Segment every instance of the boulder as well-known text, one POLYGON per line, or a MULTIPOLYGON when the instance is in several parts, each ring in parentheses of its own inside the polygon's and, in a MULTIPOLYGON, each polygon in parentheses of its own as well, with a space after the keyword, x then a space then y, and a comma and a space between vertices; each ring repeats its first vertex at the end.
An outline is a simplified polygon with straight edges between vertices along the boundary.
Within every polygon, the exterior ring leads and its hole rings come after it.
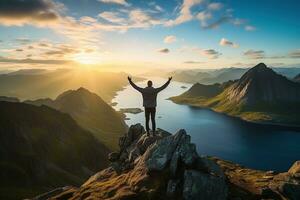
POLYGON ((180 180, 174 180, 172 179, 168 181, 167 190, 166 195, 170 198, 174 199, 180 188, 179 187, 180 180))
POLYGON ((228 187, 224 179, 223 179, 219 177, 204 173, 199 171, 193 170, 186 170, 184 173, 183 195, 183 199, 190 200, 223 200, 227 199, 228 193, 228 187))
POLYGON ((288 171, 289 173, 293 175, 298 174, 300 173, 300 161, 296 161, 288 171))
POLYGON ((143 161, 144 160, 146 164, 146 166, 149 172, 154 171, 161 171, 164 169, 171 159, 175 150, 181 139, 183 137, 187 134, 184 130, 180 130, 173 136, 166 137, 160 140, 153 145, 145 152, 143 161))
POLYGON ((120 155, 118 152, 111 152, 110 154, 109 152, 108 159, 110 162, 114 162, 118 160, 120 155))
POLYGON ((225 178, 225 175, 223 171, 219 165, 214 161, 205 156, 200 156, 202 157, 198 157, 196 163, 196 168, 201 171, 207 171, 207 172, 219 177, 225 178))

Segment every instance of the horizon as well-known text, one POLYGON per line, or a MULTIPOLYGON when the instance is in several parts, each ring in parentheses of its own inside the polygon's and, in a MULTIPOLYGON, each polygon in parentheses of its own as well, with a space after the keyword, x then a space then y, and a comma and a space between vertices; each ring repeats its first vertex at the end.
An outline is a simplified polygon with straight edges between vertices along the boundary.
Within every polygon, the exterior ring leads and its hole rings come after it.
POLYGON ((212 69, 234 67, 251 67, 258 63, 263 62, 272 67, 281 67, 300 66, 300 43, 299 36, 300 32, 299 15, 297 8, 300 4, 298 1, 290 0, 284 3, 278 0, 272 2, 272 6, 269 5, 269 1, 260 1, 258 5, 254 2, 224 0, 220 1, 199 0, 165 1, 109 0, 79 0, 75 3, 69 0, 36 0, 28 1, 15 0, 11 1, 1 1, 0 7, 0 71, 33 68, 82 68, 89 67, 109 71, 140 71, 144 69, 149 72, 152 68, 169 69, 212 69))

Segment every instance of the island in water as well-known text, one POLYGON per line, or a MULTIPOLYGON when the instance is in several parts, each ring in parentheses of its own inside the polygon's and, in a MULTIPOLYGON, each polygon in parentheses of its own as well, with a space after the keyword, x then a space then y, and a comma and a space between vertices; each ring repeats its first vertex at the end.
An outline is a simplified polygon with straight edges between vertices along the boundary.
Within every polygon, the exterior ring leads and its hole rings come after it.
POLYGON ((121 108, 120 111, 122 113, 126 113, 137 114, 142 112, 144 111, 140 108, 121 108))

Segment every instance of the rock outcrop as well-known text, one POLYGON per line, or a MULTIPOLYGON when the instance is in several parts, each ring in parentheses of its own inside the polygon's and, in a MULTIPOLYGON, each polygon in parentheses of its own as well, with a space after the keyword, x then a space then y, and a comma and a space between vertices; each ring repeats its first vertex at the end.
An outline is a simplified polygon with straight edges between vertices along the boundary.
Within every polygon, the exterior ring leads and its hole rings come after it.
MULTIPOLYGON (((109 154, 109 160, 112 162, 110 167, 97 173, 88 180, 79 188, 69 187, 62 188, 60 193, 55 192, 49 199, 58 200, 71 199, 75 200, 84 199, 164 199, 212 200, 241 199, 299 199, 300 191, 299 166, 299 162, 296 162, 289 172, 277 174, 274 172, 266 172, 248 169, 232 163, 218 159, 198 155, 195 145, 191 143, 189 135, 183 130, 179 130, 174 135, 162 130, 158 130, 156 136, 147 136, 144 129, 139 123, 130 127, 128 132, 125 136, 121 137, 119 142, 120 150, 109 154)), ((48 199, 50 192, 40 196, 35 199, 48 199)))

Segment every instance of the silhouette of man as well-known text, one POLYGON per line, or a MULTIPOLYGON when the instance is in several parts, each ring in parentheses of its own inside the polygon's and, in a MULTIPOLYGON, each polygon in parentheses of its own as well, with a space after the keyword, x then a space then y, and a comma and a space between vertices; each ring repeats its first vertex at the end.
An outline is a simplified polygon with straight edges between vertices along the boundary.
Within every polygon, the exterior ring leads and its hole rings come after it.
POLYGON ((147 83, 147 87, 143 88, 139 87, 134 83, 132 81, 131 77, 128 76, 128 80, 132 87, 141 93, 143 98, 143 104, 145 111, 146 127, 147 135, 150 135, 149 121, 151 115, 152 128, 152 132, 154 136, 156 128, 155 118, 157 102, 156 100, 157 98, 157 94, 168 86, 172 78, 173 77, 169 77, 168 81, 165 84, 158 88, 155 88, 151 85, 153 85, 152 81, 150 79, 147 83))

